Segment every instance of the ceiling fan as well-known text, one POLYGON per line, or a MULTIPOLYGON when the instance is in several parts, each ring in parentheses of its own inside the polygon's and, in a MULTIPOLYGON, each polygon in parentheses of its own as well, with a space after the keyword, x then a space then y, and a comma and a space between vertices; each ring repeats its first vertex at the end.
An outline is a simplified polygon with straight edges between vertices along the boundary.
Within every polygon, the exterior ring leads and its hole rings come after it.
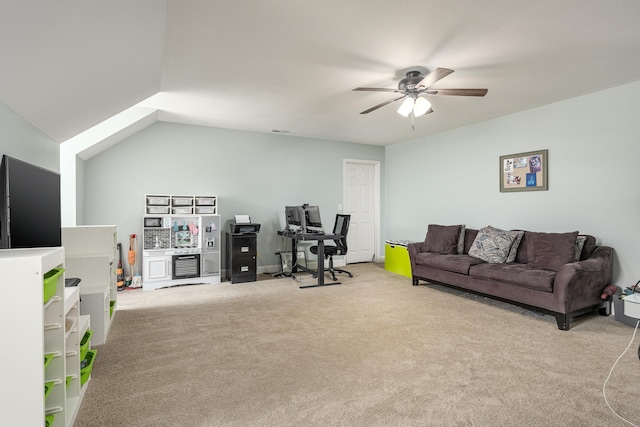
POLYGON ((413 118, 432 113, 431 103, 427 99, 420 95, 435 96, 471 96, 482 97, 487 93, 488 89, 429 89, 433 84, 455 71, 445 68, 437 68, 425 76, 418 71, 410 71, 406 73, 406 77, 399 81, 397 89, 360 87, 353 89, 353 91, 366 91, 393 92, 401 94, 401 95, 374 106, 361 112, 360 114, 367 114, 393 102, 406 98, 397 112, 405 117, 412 115, 412 128, 413 126, 413 118))

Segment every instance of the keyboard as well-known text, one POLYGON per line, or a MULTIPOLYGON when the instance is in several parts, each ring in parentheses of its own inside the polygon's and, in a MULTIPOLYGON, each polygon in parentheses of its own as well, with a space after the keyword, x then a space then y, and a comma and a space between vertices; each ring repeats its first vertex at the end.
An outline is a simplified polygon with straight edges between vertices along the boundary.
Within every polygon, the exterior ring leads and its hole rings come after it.
POLYGON ((309 229, 305 232, 308 234, 324 234, 324 231, 322 230, 313 229, 309 229))

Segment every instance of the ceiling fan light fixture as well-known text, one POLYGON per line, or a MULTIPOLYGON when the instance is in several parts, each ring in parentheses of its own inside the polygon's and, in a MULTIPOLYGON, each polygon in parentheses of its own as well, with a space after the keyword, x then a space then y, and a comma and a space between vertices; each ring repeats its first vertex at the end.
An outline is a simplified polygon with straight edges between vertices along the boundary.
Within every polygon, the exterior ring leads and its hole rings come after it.
POLYGON ((415 117, 420 117, 424 115, 431 107, 431 103, 426 99, 422 97, 418 97, 415 101, 415 103, 413 107, 413 110, 415 117))
POLYGON ((398 113, 399 114, 405 117, 409 117, 408 116, 412 111, 414 107, 415 101, 412 97, 407 97, 403 102, 397 111, 398 113))

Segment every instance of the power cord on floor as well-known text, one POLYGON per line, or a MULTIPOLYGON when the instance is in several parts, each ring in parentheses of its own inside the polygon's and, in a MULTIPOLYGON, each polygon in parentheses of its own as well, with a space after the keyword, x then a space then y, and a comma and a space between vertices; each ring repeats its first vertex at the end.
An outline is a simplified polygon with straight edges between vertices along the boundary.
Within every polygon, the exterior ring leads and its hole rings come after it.
MULTIPOLYGON (((616 365, 629 349, 634 341, 638 327, 640 324, 640 318, 635 327, 633 335, 631 340, 626 348, 613 365, 603 385, 602 391, 605 402, 614 415, 615 415, 622 420, 627 423, 634 427, 638 427, 637 425, 621 416, 612 408, 607 399, 606 394, 606 386, 616 365)), ((640 356, 640 348, 639 350, 639 358, 640 356)))

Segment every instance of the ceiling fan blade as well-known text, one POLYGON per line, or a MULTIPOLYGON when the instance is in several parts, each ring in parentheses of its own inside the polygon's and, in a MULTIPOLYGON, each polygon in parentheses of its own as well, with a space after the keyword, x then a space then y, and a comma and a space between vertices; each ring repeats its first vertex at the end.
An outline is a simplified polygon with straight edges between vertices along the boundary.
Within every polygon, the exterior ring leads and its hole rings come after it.
POLYGON ((427 90, 425 93, 429 95, 459 96, 474 96, 481 97, 485 96, 489 89, 439 89, 435 90, 427 90))
POLYGON ((390 92, 404 92, 403 90, 386 88, 375 88, 363 87, 359 87, 352 90, 353 91, 371 91, 390 92))
POLYGON ((407 95, 405 94, 403 95, 386 101, 377 105, 366 110, 361 112, 360 114, 367 114, 384 106, 393 102, 401 99, 406 97, 407 95))
POLYGON ((445 68, 436 68, 423 79, 415 85, 416 89, 421 88, 419 87, 424 87, 428 88, 436 82, 454 72, 453 70, 445 68))

